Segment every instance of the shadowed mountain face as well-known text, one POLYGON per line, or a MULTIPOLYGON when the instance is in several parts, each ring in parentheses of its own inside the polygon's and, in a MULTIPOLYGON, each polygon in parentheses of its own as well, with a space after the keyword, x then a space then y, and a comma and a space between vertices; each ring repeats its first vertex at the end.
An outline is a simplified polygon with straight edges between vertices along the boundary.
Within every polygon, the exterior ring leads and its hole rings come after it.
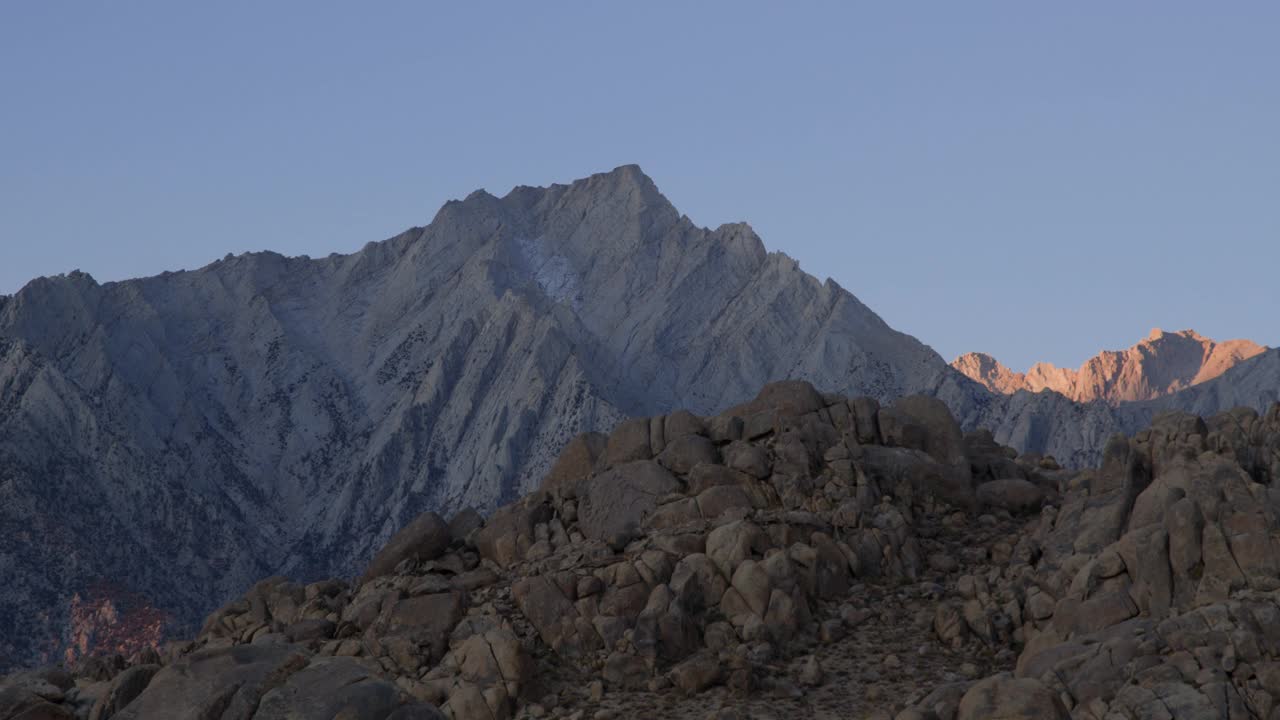
MULTIPOLYGON (((0 718, 7 720, 301 720, 485 720, 539 718, 869 718, 983 720, 1275 719, 1280 572, 1280 403, 1261 414, 1244 407, 1206 417, 1164 412, 1133 438, 1108 439, 1101 467, 1077 472, 998 444, 985 432, 964 433, 939 399, 913 395, 883 407, 873 400, 820 393, 807 382, 783 381, 764 386, 754 400, 708 418, 682 411, 621 422, 609 436, 588 432, 571 441, 539 488, 481 518, 470 512, 449 523, 430 510, 414 519, 377 552, 358 582, 336 578, 303 585, 278 577, 263 580, 210 615, 195 636, 135 655, 0 676, 0 718)), ((90 612, 116 612, 115 606, 88 604, 90 612)))
POLYGON ((1078 402, 1101 401, 1113 405, 1123 402, 1152 400, 1216 378, 1243 361, 1265 352, 1266 348, 1247 340, 1229 340, 1220 343, 1189 330, 1170 333, 1155 328, 1146 339, 1124 351, 1105 351, 1085 362, 1079 370, 1058 368, 1048 363, 1037 363, 1026 373, 1014 373, 988 354, 968 353, 951 362, 952 367, 996 393, 1011 394, 1021 390, 1036 392, 1051 390, 1078 402))
MULTIPOLYGON (((626 166, 565 185, 516 188, 500 199, 481 191, 445 205, 431 223, 350 254, 310 260, 262 253, 226 258, 201 269, 102 285, 83 273, 35 280, 12 297, 0 297, 0 578, 0 667, 63 655, 66 648, 128 648, 143 640, 121 630, 121 624, 154 633, 154 618, 172 617, 186 625, 264 576, 280 573, 299 579, 352 575, 394 531, 427 508, 447 515, 470 505, 486 512, 536 485, 566 442, 582 430, 609 430, 624 417, 659 415, 681 407, 709 415, 748 399, 767 381, 805 379, 824 391, 888 400, 917 392, 944 400, 966 428, 990 427, 999 442, 1079 467, 1096 462, 1109 434, 1143 426, 1157 407, 1082 405, 1054 393, 991 394, 914 338, 895 331, 838 284, 818 281, 783 254, 769 252, 744 223, 704 230, 679 214, 637 167, 626 166), (127 608, 128 623, 119 612, 72 612, 85 607, 127 608)), ((1260 407, 1273 398, 1280 369, 1269 352, 1191 390, 1198 413, 1221 401, 1260 407), (1241 372, 1249 375, 1238 391, 1222 385, 1241 372)), ((1179 393, 1157 401, 1176 407, 1179 393)))
POLYGON ((817 282, 783 254, 770 254, 746 224, 700 229, 676 211, 637 167, 628 166, 567 185, 517 188, 501 199, 480 191, 443 207, 431 224, 347 255, 308 260, 264 253, 230 257, 198 270, 104 285, 81 273, 36 280, 0 304, 0 568, 0 665, 58 652, 68 639, 68 603, 78 590, 108 581, 180 618, 192 619, 261 576, 279 572, 298 577, 351 573, 393 531, 427 507, 446 514, 471 505, 484 511, 534 485, 568 438, 587 429, 607 430, 621 418, 685 407, 708 413, 747 399, 767 378, 792 377, 885 399, 960 380, 930 348, 892 329, 837 284, 817 282))

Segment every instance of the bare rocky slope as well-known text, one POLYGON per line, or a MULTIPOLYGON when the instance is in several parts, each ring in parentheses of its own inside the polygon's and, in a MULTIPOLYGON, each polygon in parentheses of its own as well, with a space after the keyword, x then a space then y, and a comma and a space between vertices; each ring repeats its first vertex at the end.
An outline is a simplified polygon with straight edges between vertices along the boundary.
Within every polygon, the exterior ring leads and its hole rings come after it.
MULTIPOLYGON (((430 224, 350 254, 311 259, 256 253, 227 258, 197 270, 102 285, 83 273, 35 280, 12 297, 0 297, 0 578, 0 668, 98 649, 128 651, 148 645, 167 627, 191 630, 197 618, 262 577, 279 573, 300 581, 354 574, 391 534, 427 509, 447 516, 471 506, 483 514, 535 487, 569 439, 586 430, 608 431, 624 418, 660 415, 681 407, 708 416, 749 398, 763 383, 780 378, 805 379, 825 391, 889 400, 919 392, 943 399, 965 428, 990 427, 997 442, 1078 468, 1096 462, 1109 434, 1148 422, 1159 406, 1078 404, 1054 393, 993 394, 955 371, 926 345, 893 329, 834 281, 819 282, 781 253, 770 253, 744 223, 704 230, 679 214, 637 167, 626 166, 565 185, 516 188, 501 199, 482 191, 445 205, 430 224)), ((1208 413, 1227 401, 1259 407, 1275 396, 1276 358, 1269 352, 1188 391, 1186 402, 1208 413)), ((1184 393, 1156 400, 1176 407, 1184 393)))
POLYGON ((487 511, 534 485, 567 440, 585 429, 607 430, 622 418, 686 407, 707 413, 741 401, 769 378, 796 377, 885 399, 962 380, 918 340, 894 331, 835 282, 817 282, 739 223, 705 230, 679 214, 637 167, 628 166, 566 185, 516 188, 501 199, 481 191, 442 207, 433 222, 350 255, 311 259, 260 253, 231 257, 194 271, 101 285, 83 273, 40 279, 0 302, 0 575, 0 666, 54 653, 95 628, 67 627, 71 602, 101 603, 101 617, 118 615, 116 596, 134 592, 179 621, 197 618, 213 599, 239 593, 257 577, 278 572, 301 578, 350 573, 393 531, 427 508, 449 513, 468 506, 487 511), (106 599, 86 596, 88 587, 105 588, 106 599))
POLYGON ((1276 718, 1280 713, 1280 494, 1280 403, 1261 416, 1247 407, 1206 418, 1166 412, 1134 437, 1111 437, 1099 468, 1077 472, 998 444, 987 431, 964 432, 938 399, 913 395, 883 407, 875 399, 822 395, 806 382, 767 385, 752 401, 707 418, 683 412, 624 421, 607 436, 587 433, 571 441, 537 489, 485 518, 466 510, 447 521, 432 511, 419 515, 378 551, 358 581, 265 579, 209 616, 195 637, 137 653, 0 677, 0 720, 298 719, 399 720, 613 719, 652 717, 682 719, 1095 720, 1276 718))
POLYGON ((1165 396, 1218 377, 1243 361, 1264 353, 1267 348, 1247 340, 1214 341, 1191 330, 1169 333, 1154 328, 1147 338, 1124 351, 1105 351, 1088 360, 1077 370, 1058 368, 1048 363, 1038 363, 1025 373, 1014 372, 989 355, 969 352, 950 363, 952 367, 996 393, 1011 394, 1021 390, 1036 392, 1050 390, 1078 402, 1104 402, 1114 405, 1124 402, 1143 401, 1165 396))
POLYGON ((1157 414, 1166 410, 1181 410, 1206 416, 1237 407, 1248 407, 1261 411, 1280 400, 1280 349, 1270 349, 1241 362, 1218 377, 1178 392, 1147 401, 1121 403, 1115 406, 1102 402, 1077 403, 1054 391, 1031 392, 1020 390, 1010 395, 994 394, 983 397, 970 394, 956 398, 948 387, 936 392, 957 414, 966 429, 990 428, 998 442, 1023 450, 1052 456, 1065 466, 1079 468, 1095 466, 1101 461, 1102 449, 1111 435, 1118 432, 1131 434, 1150 424, 1157 414))

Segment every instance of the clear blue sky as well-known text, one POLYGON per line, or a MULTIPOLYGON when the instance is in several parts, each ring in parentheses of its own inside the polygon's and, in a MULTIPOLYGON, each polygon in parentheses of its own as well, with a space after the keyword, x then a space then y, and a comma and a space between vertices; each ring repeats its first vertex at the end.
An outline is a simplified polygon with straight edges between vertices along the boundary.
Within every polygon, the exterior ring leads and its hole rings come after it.
POLYGON ((1280 343, 1280 4, 1265 2, 610 3, 246 2, 157 2, 10 2, 0 7, 0 293, 13 293, 31 277, 81 268, 103 281, 199 266, 230 252, 263 249, 316 256, 354 249, 430 219, 440 204, 481 187, 501 195, 514 185, 562 181, 638 162, 677 206, 701 225, 748 220, 772 249, 785 251, 818 277, 832 276, 900 329, 912 333, 948 357, 974 348, 991 352, 1018 369, 1040 359, 1073 366, 1102 347, 1126 347, 1155 326, 1280 343))

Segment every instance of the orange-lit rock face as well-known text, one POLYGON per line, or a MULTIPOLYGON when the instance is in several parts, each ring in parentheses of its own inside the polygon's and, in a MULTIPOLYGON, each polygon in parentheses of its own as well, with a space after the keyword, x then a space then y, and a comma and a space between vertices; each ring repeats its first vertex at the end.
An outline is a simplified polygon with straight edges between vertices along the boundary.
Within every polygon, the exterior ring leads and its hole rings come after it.
POLYGON ((952 367, 995 392, 1009 394, 1022 390, 1033 392, 1051 390, 1079 402, 1101 401, 1110 404, 1154 399, 1218 377, 1238 364, 1265 351, 1265 347, 1247 340, 1214 341, 1191 330, 1169 333, 1155 328, 1143 341, 1124 351, 1105 351, 1088 360, 1077 370, 1060 368, 1048 363, 1038 363, 1025 373, 1014 372, 984 353, 968 353, 951 362, 952 367))
POLYGON ((128 657, 146 648, 156 648, 163 641, 165 628, 173 620, 168 614, 149 605, 141 596, 100 583, 72 596, 66 632, 67 644, 63 651, 62 660, 69 666, 85 656, 118 654, 128 657))

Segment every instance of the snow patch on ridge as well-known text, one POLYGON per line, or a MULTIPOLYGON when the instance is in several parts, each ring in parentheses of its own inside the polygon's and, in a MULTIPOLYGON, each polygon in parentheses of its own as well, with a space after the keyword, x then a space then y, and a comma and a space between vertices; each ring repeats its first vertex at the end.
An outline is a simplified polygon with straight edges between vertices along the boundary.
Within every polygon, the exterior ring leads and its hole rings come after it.
POLYGON ((580 285, 568 259, 547 249, 543 237, 533 238, 517 238, 516 242, 524 258, 532 270, 535 281, 546 295, 555 301, 569 304, 575 311, 581 310, 583 299, 580 285))

